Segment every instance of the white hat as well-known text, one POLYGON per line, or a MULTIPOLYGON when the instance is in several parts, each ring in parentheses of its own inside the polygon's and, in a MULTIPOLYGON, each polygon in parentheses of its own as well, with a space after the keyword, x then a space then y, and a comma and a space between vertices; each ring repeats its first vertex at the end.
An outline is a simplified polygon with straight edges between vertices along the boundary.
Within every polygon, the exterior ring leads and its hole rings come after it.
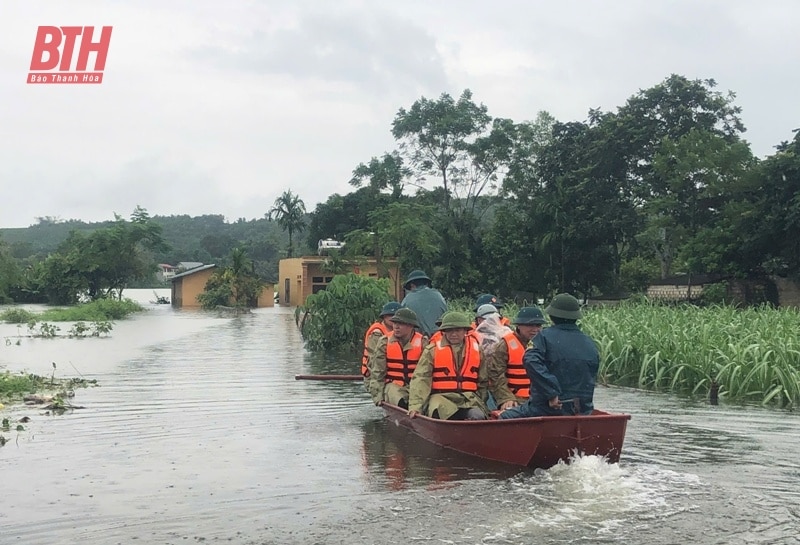
POLYGON ((476 317, 484 317, 490 314, 495 313, 499 313, 497 308, 491 304, 484 304, 479 306, 476 312, 476 317))

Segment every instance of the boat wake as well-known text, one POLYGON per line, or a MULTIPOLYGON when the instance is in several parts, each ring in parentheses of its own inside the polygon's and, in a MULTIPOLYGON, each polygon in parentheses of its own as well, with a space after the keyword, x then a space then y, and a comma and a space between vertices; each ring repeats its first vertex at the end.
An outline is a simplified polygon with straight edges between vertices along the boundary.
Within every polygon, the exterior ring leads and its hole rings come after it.
POLYGON ((522 538, 535 538, 553 537, 569 528, 572 535, 578 528, 585 539, 618 541, 621 533, 630 535, 637 526, 655 518, 664 518, 693 508, 691 500, 692 491, 702 492, 702 484, 696 475, 678 473, 655 466, 628 467, 618 464, 611 464, 600 456, 573 456, 568 464, 560 463, 551 468, 518 475, 504 483, 505 493, 500 494, 507 506, 508 517, 499 524, 495 531, 484 537, 487 543, 517 543, 522 538), (675 490, 681 490, 679 497, 675 490))

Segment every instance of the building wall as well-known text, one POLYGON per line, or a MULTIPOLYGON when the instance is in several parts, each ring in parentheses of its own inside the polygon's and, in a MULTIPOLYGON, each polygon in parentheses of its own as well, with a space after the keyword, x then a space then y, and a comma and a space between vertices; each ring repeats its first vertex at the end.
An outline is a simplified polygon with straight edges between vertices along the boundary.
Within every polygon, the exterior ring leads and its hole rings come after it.
POLYGON ((257 303, 258 308, 270 307, 274 307, 274 286, 271 284, 266 284, 263 288, 258 298, 257 303))
POLYGON ((173 281, 172 288, 172 305, 179 308, 200 308, 200 304, 196 297, 203 292, 206 284, 210 277, 215 271, 213 268, 200 271, 196 273, 184 276, 173 281))
MULTIPOLYGON (((307 297, 325 288, 332 279, 334 275, 322 271, 322 266, 326 259, 326 256, 305 256, 303 257, 282 259, 279 263, 279 279, 278 284, 279 304, 286 306, 300 306, 304 304, 307 297)), ((395 300, 400 301, 402 296, 402 280, 399 275, 399 268, 394 260, 385 260, 381 263, 389 270, 390 289, 389 293, 395 300)), ((365 263, 353 267, 350 272, 377 278, 377 265, 375 259, 369 259, 365 263)))

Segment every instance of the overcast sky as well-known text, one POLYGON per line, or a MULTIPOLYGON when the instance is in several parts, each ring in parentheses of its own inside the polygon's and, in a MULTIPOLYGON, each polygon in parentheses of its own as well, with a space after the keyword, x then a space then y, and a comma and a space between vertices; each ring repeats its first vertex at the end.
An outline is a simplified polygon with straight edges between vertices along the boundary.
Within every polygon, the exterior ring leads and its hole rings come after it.
POLYGON ((775 144, 791 139, 800 122, 800 1, 711 1, 419 0, 319 1, 104 0, 2 0, 0 8, 0 181, 0 227, 25 227, 41 216, 98 221, 112 219, 115 212, 127 217, 138 203, 153 215, 222 214, 230 221, 261 217, 286 188, 299 194, 309 211, 333 193, 348 194, 350 173, 357 165, 396 147, 389 130, 396 111, 421 97, 436 98, 445 91, 456 97, 467 87, 493 116, 525 121, 545 109, 561 121, 584 121, 590 108, 614 111, 636 92, 658 84, 671 74, 718 81, 718 90, 735 92, 753 152, 760 158, 773 153, 775 144), (25 82, 39 25, 114 26, 102 85, 30 85, 25 82))

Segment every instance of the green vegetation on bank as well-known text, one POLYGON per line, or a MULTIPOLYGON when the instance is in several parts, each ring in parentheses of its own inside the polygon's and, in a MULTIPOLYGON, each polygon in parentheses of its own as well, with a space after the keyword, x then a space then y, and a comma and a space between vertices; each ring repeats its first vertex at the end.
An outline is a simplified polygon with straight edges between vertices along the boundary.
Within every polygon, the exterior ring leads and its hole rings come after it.
MULTIPOLYGON (((601 365, 598 381, 607 384, 702 397, 707 396, 714 382, 720 399, 740 403, 755 403, 773 407, 794 408, 800 404, 800 310, 793 308, 753 307, 745 309, 722 305, 702 307, 689 304, 665 305, 642 300, 611 306, 586 307, 580 326, 598 342, 601 353, 601 365)), ((351 349, 358 358, 362 346, 364 332, 377 317, 379 310, 388 299, 382 281, 350 274, 335 277, 329 289, 309 297, 307 306, 298 308, 296 313, 307 348, 313 350, 351 349)), ((448 302, 448 309, 464 312, 474 318, 474 303, 467 300, 448 302)), ((512 303, 504 308, 502 314, 513 319, 520 308, 512 303)))
POLYGON ((602 359, 599 379, 607 383, 651 390, 706 396, 714 380, 718 385, 720 398, 732 401, 792 408, 800 403, 800 313, 797 309, 762 307, 739 309, 728 306, 697 307, 690 305, 665 305, 642 303, 624 303, 618 306, 589 308, 580 326, 600 344, 602 359))
POLYGON ((119 300, 113 299, 100 299, 72 307, 48 309, 40 313, 33 312, 17 308, 8 309, 0 313, 0 321, 17 324, 44 321, 61 322, 84 321, 99 322, 123 319, 133 313, 143 311, 144 307, 132 300, 128 299, 119 300))
POLYGON ((93 386, 97 384, 97 380, 88 380, 81 378, 71 378, 61 379, 54 376, 46 377, 34 374, 20 373, 15 374, 4 370, 0 375, 0 400, 4 403, 19 401, 25 396, 45 392, 54 392, 65 397, 72 397, 75 388, 93 386))

